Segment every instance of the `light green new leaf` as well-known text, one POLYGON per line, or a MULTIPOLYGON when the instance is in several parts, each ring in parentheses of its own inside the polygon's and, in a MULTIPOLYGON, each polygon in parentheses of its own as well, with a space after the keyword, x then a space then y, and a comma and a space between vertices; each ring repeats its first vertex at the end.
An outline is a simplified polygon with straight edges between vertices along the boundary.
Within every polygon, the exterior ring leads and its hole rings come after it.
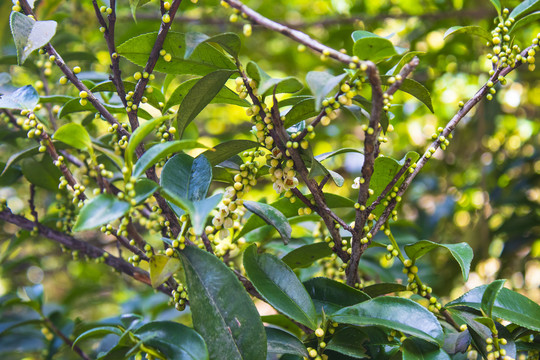
POLYGON ((308 85, 315 97, 315 110, 319 110, 323 101, 328 94, 337 87, 340 83, 347 75, 346 73, 340 75, 334 76, 326 72, 312 71, 306 75, 306 81, 308 85))
POLYGON ((409 335, 415 336, 426 341, 442 346, 444 339, 442 328, 437 319, 432 313, 422 306, 411 300, 403 298, 386 296, 388 297, 380 297, 370 300, 348 307, 342 309, 331 315, 330 318, 339 323, 343 323, 360 326, 379 326, 384 328, 397 330, 409 335))
POLYGON ((470 269, 470 265, 474 256, 472 248, 468 244, 464 242, 456 244, 443 244, 432 242, 427 240, 423 240, 412 244, 404 246, 405 251, 411 260, 416 260, 430 251, 437 248, 443 248, 448 250, 461 267, 462 274, 465 281, 468 279, 470 269))
POLYGON ((47 44, 55 34, 57 25, 56 21, 37 21, 19 12, 12 12, 10 18, 10 26, 17 51, 18 64, 22 65, 31 53, 47 44))
POLYGON ((286 217, 277 209, 268 204, 260 203, 252 201, 244 201, 243 205, 250 211, 262 219, 268 224, 273 226, 278 231, 282 238, 285 245, 291 240, 292 229, 286 217))
POLYGON ((297 79, 293 77, 279 78, 280 79, 273 78, 265 72, 254 62, 250 61, 246 67, 246 72, 257 84, 257 88, 259 95, 265 96, 273 93, 275 88, 276 94, 283 93, 294 93, 302 89, 303 87, 302 83, 297 79))
POLYGON ((310 118, 315 116, 319 114, 315 107, 315 101, 312 97, 299 102, 292 107, 285 115, 284 126, 286 129, 302 121, 310 118))
POLYGON ((40 97, 36 90, 30 85, 25 86, 17 89, 11 93, 1 94, 0 99, 0 108, 4 109, 21 110, 28 109, 32 110, 39 103, 40 97))
POLYGON ((266 359, 267 347, 266 333, 255 305, 234 273, 223 262, 213 255, 196 247, 188 246, 180 253, 186 276, 187 286, 190 291, 190 306, 194 328, 206 341, 209 353, 211 359, 243 360, 266 359))
POLYGON ((59 179, 62 175, 61 171, 53 163, 51 157, 45 156, 39 161, 34 158, 26 158, 22 163, 21 169, 24 176, 30 183, 40 187, 54 192, 58 191, 59 179))
POLYGON ((289 317, 312 329, 317 328, 317 316, 314 305, 308 293, 294 272, 283 262, 273 255, 267 253, 257 254, 257 246, 253 244, 244 249, 243 264, 247 274, 253 285, 257 290, 275 309, 289 317))
POLYGON ((157 288, 159 286, 171 276, 181 269, 181 263, 179 259, 165 255, 156 254, 151 257, 149 263, 149 272, 150 276, 151 284, 153 288, 157 288))
MULTIPOLYGON (((155 67, 155 71, 170 74, 182 74, 205 75, 217 70, 224 69, 235 70, 236 66, 228 57, 212 46, 205 43, 199 44, 188 59, 184 58, 186 47, 185 35, 177 32, 169 32, 162 47, 167 53, 171 54, 172 58, 170 62, 165 61, 160 55, 155 67)), ((119 55, 123 56, 130 61, 139 66, 145 66, 149 55, 156 41, 157 32, 152 32, 132 38, 117 47, 119 55)))
MULTIPOLYGON (((523 327, 537 331, 540 331, 540 305, 536 303, 524 296, 518 293, 505 288, 502 288, 496 298, 492 308, 492 316, 512 322, 523 327)), ((453 308, 457 306, 467 306, 481 311, 483 297, 488 285, 484 285, 473 289, 457 299, 445 305, 445 308, 453 308)))
POLYGON ((90 154, 93 154, 93 145, 90 136, 87 131, 82 125, 75 123, 68 123, 63 125, 58 129, 55 132, 52 137, 54 139, 62 142, 76 149, 81 150, 88 150, 90 154))
POLYGON ((353 54, 363 60, 369 60, 376 63, 392 56, 398 55, 394 46, 390 40, 368 32, 366 31, 355 31, 352 36, 355 42, 353 46, 353 54))
POLYGON ((445 39, 450 36, 463 33, 471 35, 478 36, 488 41, 492 41, 492 37, 490 33, 482 27, 478 26, 453 26, 446 31, 443 38, 445 39))
POLYGON ((111 222, 127 214, 130 208, 130 203, 120 200, 113 195, 107 194, 101 194, 86 203, 81 210, 73 231, 76 232, 93 229, 111 222))
POLYGON ((490 318, 492 317, 493 306, 498 295, 502 289, 506 280, 502 279, 500 280, 496 280, 487 286, 482 297, 481 304, 482 311, 490 318))
POLYGON ((185 34, 186 48, 184 58, 187 59, 192 55, 194 51, 200 44, 205 43, 213 43, 217 44, 224 50, 228 53, 235 58, 237 58, 241 45, 240 37, 237 34, 229 32, 220 34, 210 37, 204 34, 195 32, 189 32, 185 34))
POLYGON ((184 98, 178 110, 177 123, 177 129, 179 138, 181 138, 185 129, 191 122, 211 101, 222 89, 228 79, 236 71, 226 70, 218 70, 209 74, 198 80, 188 92, 184 98))
POLYGON ((502 9, 501 5, 500 0, 490 0, 490 1, 497 11, 499 15, 501 17, 502 9))
MULTIPOLYGON (((433 104, 432 106, 431 96, 428 90, 420 83, 412 79, 405 78, 399 88, 399 90, 407 93, 413 96, 427 106, 430 111, 434 114, 433 104)), ((381 76, 381 81, 383 85, 389 85, 388 80, 391 77, 387 76, 381 76)))

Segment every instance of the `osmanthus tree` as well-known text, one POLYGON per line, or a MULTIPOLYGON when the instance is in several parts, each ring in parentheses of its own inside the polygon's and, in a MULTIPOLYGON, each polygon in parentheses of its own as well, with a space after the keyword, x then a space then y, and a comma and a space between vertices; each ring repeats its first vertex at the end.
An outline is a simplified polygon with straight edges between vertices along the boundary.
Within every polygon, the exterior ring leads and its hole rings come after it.
MULTIPOLYGON (((161 24, 157 31, 146 30, 119 44, 114 33, 127 20, 117 21, 117 10, 128 7, 127 2, 92 0, 96 23, 102 33, 110 67, 107 80, 69 64, 78 54, 65 58, 53 45, 57 23, 34 15, 34 0, 15 1, 9 19, 19 65, 34 56, 44 65, 31 70, 40 76, 40 96, 34 86, 13 87, 8 73, 0 74, 0 106, 4 122, 1 142, 12 149, 0 175, 3 186, 26 186, 28 204, 15 212, 4 199, 0 215, 8 232, 15 226, 21 231, 3 241, 2 260, 39 236, 57 243, 79 261, 94 259, 171 297, 170 306, 190 314, 185 325, 172 321, 150 321, 132 313, 96 322, 69 321, 66 315, 45 303, 40 285, 0 298, 0 353, 12 357, 14 348, 31 356, 41 349, 49 359, 60 351, 66 357, 113 359, 141 358, 156 359, 464 359, 473 357, 496 359, 537 358, 540 347, 540 305, 505 287, 503 279, 478 287, 443 305, 420 275, 417 260, 434 249, 445 249, 456 261, 467 280, 474 252, 467 243, 444 244, 426 240, 405 244, 397 242, 393 232, 407 188, 435 154, 448 148, 457 124, 484 99, 490 100, 507 75, 524 67, 533 72, 540 34, 522 45, 515 35, 539 18, 540 1, 527 0, 511 10, 502 7, 499 0, 490 0, 497 12, 492 31, 476 25, 450 27, 444 37, 464 33, 483 38, 491 49, 489 78, 470 99, 458 103, 455 115, 433 134, 432 141, 423 155, 404 147, 400 160, 385 155, 381 145, 388 142, 394 127, 395 94, 407 92, 433 111, 430 94, 421 83, 412 79, 421 54, 394 45, 389 39, 361 30, 351 33, 354 44, 349 53, 328 47, 301 32, 272 21, 237 0, 221 0, 233 23, 244 18, 243 35, 250 36, 254 24, 282 34, 329 61, 341 62, 340 72, 309 71, 304 82, 294 77, 275 78, 251 60, 237 33, 223 32, 211 36, 196 32, 181 33, 170 31, 182 0, 146 4, 160 12, 161 24), (214 102, 244 108, 252 123, 234 130, 238 136, 211 147, 193 135, 199 114, 214 102), (320 129, 340 121, 349 116, 362 126, 356 145, 320 154, 313 153, 320 129), (383 249, 386 259, 400 261, 405 276, 401 281, 364 284, 366 269, 359 268, 364 254, 383 249), (346 153, 358 153, 362 175, 353 179, 354 196, 343 196, 331 190, 343 186, 346 178, 325 166, 325 160, 346 153), (26 345, 28 327, 41 327, 45 339, 39 347, 26 345), (255 304, 268 303, 278 314, 261 317, 255 304), (187 80, 167 92, 168 87, 179 75, 187 80), (48 81, 53 71, 62 73, 58 84, 48 81), (280 195, 277 201, 268 203, 269 190, 280 195), (309 232, 307 242, 289 244, 309 232), (127 76, 125 72, 135 64, 140 70, 127 76)), ((138 8, 150 1, 129 1, 134 19, 138 8)), ((234 113, 220 122, 233 124, 234 113)), ((342 127, 336 138, 349 132, 342 127)), ((13 77, 22 74, 13 66, 13 77)))

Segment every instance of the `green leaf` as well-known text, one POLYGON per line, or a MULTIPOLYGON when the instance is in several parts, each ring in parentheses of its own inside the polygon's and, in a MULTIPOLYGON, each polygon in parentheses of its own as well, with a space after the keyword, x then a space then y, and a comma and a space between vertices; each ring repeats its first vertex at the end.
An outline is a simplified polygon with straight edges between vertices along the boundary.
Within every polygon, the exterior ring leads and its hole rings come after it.
POLYGON ((408 289, 405 285, 393 283, 377 283, 379 284, 374 284, 366 287, 361 290, 365 293, 372 298, 396 292, 405 291, 408 289))
MULTIPOLYGON (((89 101, 84 105, 80 105, 80 98, 74 98, 63 105, 58 114, 58 118, 62 118, 72 113, 88 111, 92 112, 96 112, 95 107, 89 101)), ((112 114, 126 114, 126 111, 123 105, 114 105, 106 104, 102 103, 105 109, 112 114)), ((148 112, 141 108, 138 111, 139 117, 145 119, 151 119, 152 117, 148 112)))
MULTIPOLYGON (((148 104, 149 104, 158 109, 161 109, 159 103, 165 101, 164 96, 159 89, 148 85, 144 95, 148 100, 148 104)), ((108 92, 116 93, 117 89, 113 82, 109 80, 100 83, 90 89, 91 93, 108 92)), ((123 82, 126 93, 127 92, 134 91, 137 83, 126 81, 123 82)))
POLYGON ((348 307, 342 309, 330 316, 335 322, 361 326, 368 326, 372 325, 395 330, 411 335, 435 344, 442 345, 443 341, 443 332, 440 324, 435 316, 425 308, 411 300, 403 298, 386 296, 388 297, 380 297, 370 300, 348 307))
MULTIPOLYGON (((431 96, 428 90, 420 83, 412 79, 405 78, 399 88, 399 90, 407 93, 411 95, 420 101, 425 105, 426 105, 431 112, 434 113, 433 104, 432 106, 431 96)), ((383 85, 389 85, 388 80, 391 76, 381 76, 381 81, 383 85)))
POLYGON ((284 127, 288 128, 302 121, 318 115, 319 111, 316 110, 315 105, 315 101, 312 97, 299 102, 295 105, 285 114, 284 127))
POLYGON ((151 284, 153 288, 157 288, 171 276, 181 269, 181 263, 179 259, 165 255, 156 254, 151 257, 149 263, 149 272, 150 276, 151 284))
POLYGON ((499 15, 500 17, 501 15, 502 8, 501 5, 500 0, 490 0, 490 1, 497 11, 499 15))
POLYGON ((363 343, 369 340, 365 333, 358 328, 347 326, 337 331, 328 342, 326 349, 335 351, 348 356, 358 359, 364 359, 368 357, 362 344, 363 343))
MULTIPOLYGON (((176 88, 167 101, 163 109, 165 111, 176 105, 181 104, 189 92, 198 82, 201 78, 197 78, 193 79, 190 79, 182 83, 176 88)), ((212 104, 219 103, 235 105, 246 107, 250 106, 250 104, 247 100, 239 98, 237 94, 227 87, 223 86, 215 96, 209 103, 212 104)))
POLYGON ((343 79, 347 76, 347 73, 342 74, 337 76, 334 76, 326 72, 312 71, 306 75, 306 81, 308 85, 315 97, 315 110, 320 110, 321 104, 327 95, 338 86, 343 79))
POLYGON ((93 154, 93 145, 90 136, 87 131, 82 125, 75 123, 68 123, 63 125, 58 129, 55 132, 52 137, 54 139, 62 142, 76 149, 81 150, 88 150, 90 154, 93 154))
POLYGON ((116 335, 120 337, 122 335, 122 331, 118 328, 113 326, 103 326, 95 328, 86 331, 80 335, 74 340, 73 345, 74 346, 81 341, 85 340, 89 338, 103 337, 106 335, 112 334, 116 335))
POLYGON ((129 0, 132 16, 136 23, 136 12, 139 7, 141 7, 151 1, 149 0, 129 0))
POLYGON ((19 167, 15 167, 7 168, 5 163, 1 162, 0 163, 0 168, 4 168, 4 169, 0 175, 0 187, 5 187, 9 186, 13 184, 22 176, 22 172, 19 167))
POLYGON ((42 284, 36 284, 38 285, 31 286, 27 286, 23 288, 30 301, 35 304, 34 308, 36 309, 40 309, 43 307, 44 299, 44 289, 42 284))
MULTIPOLYGON (((269 205, 271 206, 279 211, 288 219, 298 216, 298 209, 305 206, 303 203, 298 201, 292 204, 288 198, 282 198, 269 205)), ((335 194, 325 193, 324 195, 326 203, 330 209, 341 208, 353 208, 355 202, 347 198, 335 194)), ((251 216, 249 218, 235 238, 237 239, 252 231, 265 225, 265 221, 259 217, 251 216)), ((311 195, 306 196, 309 200, 313 199, 311 195)))
POLYGON ((466 242, 455 244, 441 244, 425 240, 423 240, 416 243, 404 246, 405 251, 411 260, 415 260, 426 254, 428 252, 436 248, 443 248, 448 250, 461 267, 462 274, 465 281, 468 279, 470 269, 470 265, 474 256, 472 248, 466 242))
POLYGON ((268 204, 260 203, 252 201, 244 201, 243 205, 246 209, 250 211, 264 220, 268 224, 273 226, 278 232, 281 236, 285 245, 289 242, 291 238, 292 229, 286 217, 277 209, 268 204))
POLYGON ((315 304, 316 312, 321 313, 323 309, 325 314, 331 314, 345 307, 351 306, 371 299, 370 297, 362 291, 355 289, 345 284, 323 277, 317 277, 304 282, 304 286, 315 304))
POLYGON ((526 14, 532 11, 540 9, 540 0, 524 0, 510 12, 509 18, 513 18, 517 20, 526 14))
POLYGON ((411 61, 414 57, 420 56, 425 54, 425 52, 421 51, 410 51, 403 55, 398 63, 391 69, 387 72, 387 75, 397 75, 405 65, 411 61))
POLYGON ((224 50, 236 59, 240 50, 241 44, 240 38, 237 34, 229 32, 220 34, 210 37, 204 34, 195 32, 189 32, 185 34, 186 49, 185 51, 184 58, 186 59, 190 58, 194 51, 200 44, 205 43, 213 43, 217 44, 224 50))
POLYGON ((185 129, 191 122, 210 102, 222 89, 228 79, 236 71, 226 70, 218 70, 209 74, 198 80, 188 92, 184 98, 178 110, 177 123, 177 129, 179 138, 181 138, 185 129))
POLYGON ((373 34, 364 31, 361 35, 359 31, 355 31, 353 34, 353 38, 355 41, 353 47, 353 54, 363 60, 369 60, 376 63, 393 56, 398 55, 391 41, 373 34))
POLYGON ((261 316, 262 321, 267 324, 274 325, 287 331, 298 337, 302 337, 302 330, 294 322, 284 315, 280 314, 275 314, 273 315, 269 315, 261 316))
POLYGON ((132 134, 129 140, 124 154, 126 166, 130 170, 132 166, 136 148, 141 144, 145 137, 149 135, 158 125, 162 124, 166 120, 170 119, 170 114, 165 116, 159 117, 146 122, 139 126, 132 134))
MULTIPOLYGON (((510 28, 509 34, 511 34, 518 29, 529 24, 533 22, 536 22, 539 18, 540 20, 540 11, 537 11, 525 16, 521 19, 514 23, 514 24, 511 29, 510 28)), ((540 5, 540 1, 538 4, 540 5)))
POLYGON ((303 268, 311 266, 314 262, 322 258, 328 257, 332 255, 332 251, 328 244, 324 242, 320 242, 302 246, 295 249, 290 252, 284 256, 281 260, 288 266, 292 269, 299 268, 303 268))
POLYGON ((447 333, 445 338, 445 342, 443 348, 448 354, 453 355, 459 353, 465 353, 467 350, 471 342, 471 336, 468 329, 462 332, 452 333, 447 333))
POLYGON ((250 61, 246 67, 246 71, 250 78, 252 78, 257 84, 258 95, 265 96, 273 93, 276 87, 275 94, 284 93, 294 93, 302 89, 303 87, 302 83, 297 79, 293 77, 279 78, 280 79, 273 78, 265 72, 254 62, 250 61))
POLYGON ((217 145, 210 149, 204 152, 203 154, 209 161, 212 166, 217 165, 239 153, 246 150, 258 147, 260 147, 259 143, 249 140, 230 140, 217 145))
POLYGON ((208 218, 211 212, 215 209, 222 199, 223 194, 217 194, 208 198, 193 202, 194 210, 190 214, 190 219, 196 235, 201 235, 203 232, 208 218))
POLYGON ((19 12, 12 12, 10 16, 10 26, 17 51, 18 64, 22 65, 30 54, 35 50, 41 48, 49 42, 55 34, 57 25, 56 21, 37 21, 19 12))
POLYGON ((133 176, 138 177, 142 175, 146 170, 169 155, 183 150, 197 148, 205 148, 207 147, 193 140, 178 140, 176 141, 171 141, 157 144, 148 149, 139 159, 136 163, 133 170, 133 176))
POLYGON ((314 305, 306 290, 294 272, 284 263, 276 257, 270 254, 265 253, 258 255, 256 245, 252 244, 245 249, 243 259, 243 264, 247 274, 254 286, 264 299, 277 310, 287 316, 312 329, 317 328, 317 316, 314 305))
POLYGON ((232 271, 219 259, 203 250, 195 247, 188 246, 180 253, 186 275, 187 286, 190 291, 190 308, 195 329, 206 341, 211 359, 243 360, 266 359, 267 345, 265 330, 254 303, 232 271))
POLYGON ((321 154, 314 157, 317 161, 321 162, 332 157, 342 154, 347 153, 352 153, 350 152, 362 154, 364 152, 355 148, 343 148, 338 150, 321 154))
POLYGON ((267 338, 267 345, 268 353, 275 354, 288 354, 297 355, 303 357, 308 357, 309 355, 306 348, 300 339, 293 335, 285 331, 275 328, 269 327, 265 327, 266 334, 267 338))
POLYGON ((504 285, 506 281, 504 278, 500 280, 496 280, 487 286, 482 297, 481 304, 482 311, 490 318, 492 317, 492 312, 493 306, 497 297, 504 285))
POLYGON ((159 189, 159 185, 153 181, 148 179, 143 178, 138 180, 135 185, 134 190, 136 194, 134 198, 137 205, 141 204, 149 197, 153 194, 159 189))
POLYGON ((121 200, 114 196, 109 194, 101 194, 86 203, 81 210, 74 228, 75 232, 92 229, 109 223, 125 215, 130 210, 130 204, 121 200))
POLYGON ((52 95, 48 96, 40 96, 39 99, 39 103, 45 104, 50 103, 58 103, 62 104, 74 99, 76 99, 74 97, 63 95, 52 95))
POLYGON ((192 201, 197 201, 203 199, 206 195, 212 179, 212 174, 210 165, 204 155, 200 156, 195 159, 186 154, 177 154, 167 161, 161 173, 161 186, 169 191, 182 198, 192 201))
MULTIPOLYGON (((523 327, 537 331, 540 331, 540 305, 520 294, 503 287, 496 298, 492 308, 492 316, 512 322, 523 327)), ((473 289, 457 299, 445 305, 446 308, 453 308, 457 306, 466 306, 478 310, 482 310, 482 300, 485 292, 488 286, 484 285, 473 289)))
POLYGON ((450 36, 463 33, 470 35, 478 36, 489 42, 493 41, 490 33, 482 27, 478 26, 453 26, 446 31, 443 38, 445 39, 450 36))
MULTIPOLYGON (((369 197, 368 202, 370 204, 383 192, 386 187, 392 180, 403 166, 408 158, 411 160, 409 166, 419 159, 419 154, 413 151, 410 151, 405 155, 401 161, 399 161, 390 157, 379 157, 375 160, 373 173, 370 184, 370 188, 373 189, 373 195, 369 197)), ((380 215, 384 209, 384 205, 380 204, 374 210, 375 215, 380 215)), ((403 180, 406 171, 394 186, 399 187, 403 180)))
POLYGON ((190 174, 188 193, 188 198, 192 201, 199 201, 205 198, 209 188, 212 177, 212 169, 211 165, 205 156, 201 155, 194 159, 191 170, 191 176, 190 174))
POLYGON ((168 360, 209 360, 207 347, 203 338, 194 330, 184 325, 170 321, 153 321, 142 326, 133 333, 143 340, 144 344, 158 350, 168 360))
POLYGON ((40 162, 33 158, 27 158, 22 163, 21 169, 24 176, 29 182, 35 185, 54 192, 58 191, 59 178, 63 175, 58 168, 53 164, 51 158, 45 155, 40 162))
MULTIPOLYGON (((6 163, 2 172, 0 176, 5 174, 9 170, 11 169, 13 165, 26 158, 31 157, 40 153, 39 150, 40 145, 37 145, 30 148, 21 151, 11 155, 6 163)), ((62 149, 62 145, 54 140, 53 143, 58 151, 59 150, 62 149)))
MULTIPOLYGON (((169 32, 162 47, 167 53, 171 54, 172 58, 170 62, 166 62, 160 55, 155 67, 155 71, 170 74, 183 74, 204 75, 220 69, 225 69, 236 70, 235 64, 222 53, 210 45, 205 43, 199 45, 193 52, 189 59, 184 59, 186 47, 185 35, 177 32, 169 32)), ((141 66, 145 66, 149 55, 154 45, 157 36, 157 32, 152 32, 132 38, 117 47, 117 50, 119 54, 135 64, 141 66)))
POLYGON ((0 108, 16 110, 21 110, 28 109, 32 110, 38 104, 40 97, 36 90, 30 85, 25 86, 17 89, 11 93, 1 94, 0 99, 0 108))
POLYGON ((434 345, 417 339, 411 338, 407 338, 402 345, 403 360, 451 360, 450 356, 443 350, 434 345))

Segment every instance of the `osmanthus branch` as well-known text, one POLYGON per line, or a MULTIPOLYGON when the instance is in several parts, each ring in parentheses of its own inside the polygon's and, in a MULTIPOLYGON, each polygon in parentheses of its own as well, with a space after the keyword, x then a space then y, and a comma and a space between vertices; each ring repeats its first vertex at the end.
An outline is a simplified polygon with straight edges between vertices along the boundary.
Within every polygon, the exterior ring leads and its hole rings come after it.
MULTIPOLYGON (((87 99, 103 117, 108 122, 112 125, 118 125, 117 131, 121 136, 125 136, 129 138, 130 134, 124 129, 118 121, 104 106, 95 96, 78 78, 71 68, 69 68, 53 46, 49 43, 43 47, 50 56, 54 56, 54 62, 74 86, 80 91, 85 91, 88 95, 87 99)), ((26 0, 20 0, 20 4, 25 14, 35 16, 31 8, 26 0)))
MULTIPOLYGON (((489 88, 486 83, 482 86, 472 98, 465 103, 463 107, 459 110, 445 126, 441 135, 447 138, 459 123, 489 92, 489 88)), ((397 193, 398 196, 402 196, 408 188, 414 179, 431 158, 431 154, 428 150, 417 162, 414 171, 406 176, 397 193)), ((388 206, 383 212, 371 230, 373 237, 378 232, 383 224, 387 221, 398 202, 395 198, 390 201, 388 206)), ((514 66, 508 66, 504 68, 498 68, 489 80, 494 84, 499 83, 499 76, 505 76, 522 65, 524 63, 518 60, 514 66)), ((443 142, 440 136, 431 144, 430 148, 437 150, 443 142)), ((522 57, 526 60, 528 51, 534 47, 530 46, 521 52, 522 57)), ((369 244, 365 244, 362 248, 363 253, 369 244)))
MULTIPOLYGON (((160 55, 159 53, 163 46, 165 39, 172 24, 172 22, 180 5, 183 0, 174 0, 172 3, 168 13, 171 21, 166 22, 162 21, 156 40, 151 51, 147 62, 144 69, 144 73, 150 74, 152 73, 160 55)), ((149 81, 149 77, 143 77, 137 82, 132 99, 134 105, 138 105, 143 97, 144 91, 149 81)), ((136 116, 137 112, 137 108, 128 112, 132 129, 133 132, 138 126, 138 122, 136 116), (135 116, 133 119, 133 112, 135 116)))
MULTIPOLYGON (((151 284, 149 274, 145 271, 132 265, 123 259, 114 256, 100 248, 83 241, 79 240, 74 237, 50 228, 40 223, 37 223, 20 215, 13 214, 10 209, 0 210, 0 220, 13 224, 22 229, 31 231, 37 226, 38 233, 42 236, 61 244, 69 249, 78 251, 89 258, 104 258, 104 263, 118 271, 127 275, 142 283, 149 285, 151 284)), ((170 296, 170 291, 161 285, 158 290, 170 296)))

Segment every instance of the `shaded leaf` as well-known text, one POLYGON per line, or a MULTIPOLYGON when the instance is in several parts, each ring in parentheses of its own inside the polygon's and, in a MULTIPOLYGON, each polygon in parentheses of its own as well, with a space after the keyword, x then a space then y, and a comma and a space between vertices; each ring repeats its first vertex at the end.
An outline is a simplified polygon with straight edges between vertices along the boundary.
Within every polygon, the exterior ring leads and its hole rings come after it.
POLYGON ((300 339, 293 335, 285 331, 274 328, 269 327, 265 327, 266 334, 267 338, 267 345, 268 353, 277 354, 290 354, 305 357, 309 356, 306 348, 300 339))
POLYGON ((79 232, 79 231, 88 230, 107 224, 125 215, 130 210, 130 204, 117 198, 113 195, 107 194, 101 194, 86 203, 81 210, 76 223, 74 227, 74 231, 79 232))
POLYGON ((353 47, 353 54, 363 60, 369 60, 376 63, 390 57, 397 55, 397 53, 391 41, 374 34, 363 31, 355 31, 353 34, 353 40, 355 40, 353 47))
POLYGON ((351 306, 371 299, 370 297, 362 291, 355 289, 345 284, 323 277, 317 277, 304 282, 304 285, 315 305, 317 312, 321 313, 322 309, 326 315, 332 314, 345 307, 351 306))
POLYGON ((301 246, 293 250, 280 259, 292 269, 309 267, 318 260, 329 256, 333 253, 331 249, 326 242, 320 242, 301 246))
POLYGON ((362 344, 363 343, 369 340, 365 333, 357 328, 352 327, 345 327, 337 331, 332 337, 328 343, 326 348, 346 355, 356 359, 364 359, 368 356, 362 344))
POLYGON ((504 285, 506 281, 504 278, 500 280, 496 280, 487 286, 482 297, 481 304, 481 308, 484 313, 490 318, 492 317, 492 312, 493 306, 497 297, 504 285))

